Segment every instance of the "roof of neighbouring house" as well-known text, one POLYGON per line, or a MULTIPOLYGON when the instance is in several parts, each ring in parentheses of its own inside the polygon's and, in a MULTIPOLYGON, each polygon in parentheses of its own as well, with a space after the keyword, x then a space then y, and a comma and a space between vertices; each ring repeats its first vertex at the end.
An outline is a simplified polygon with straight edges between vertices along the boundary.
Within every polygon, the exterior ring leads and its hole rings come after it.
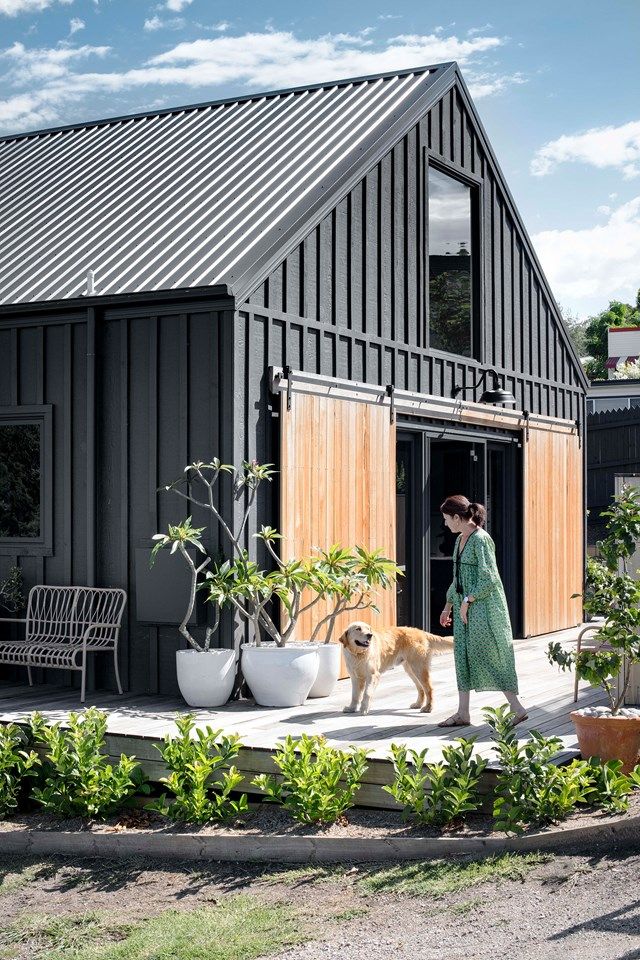
POLYGON ((261 265, 268 264, 311 218, 320 216, 421 117, 454 81, 456 64, 440 65, 245 97, 0 138, 0 303, 11 304, 74 299, 92 292, 96 296, 224 285, 235 296, 247 295, 261 265), (88 271, 93 271, 93 288, 87 285, 88 271))

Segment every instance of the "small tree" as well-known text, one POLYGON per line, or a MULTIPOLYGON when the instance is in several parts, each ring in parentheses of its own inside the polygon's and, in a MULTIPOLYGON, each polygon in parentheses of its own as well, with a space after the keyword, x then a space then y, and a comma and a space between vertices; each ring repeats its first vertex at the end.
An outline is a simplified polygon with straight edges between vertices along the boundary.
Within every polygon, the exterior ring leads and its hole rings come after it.
POLYGON ((594 686, 600 685, 606 690, 614 716, 623 705, 630 680, 631 665, 640 661, 640 582, 628 573, 629 560, 633 555, 640 537, 640 492, 625 484, 620 493, 615 496, 610 509, 601 514, 607 518, 608 536, 598 544, 601 559, 590 562, 583 609, 592 615, 604 615, 605 620, 595 637, 599 647, 579 652, 565 650, 559 642, 551 642, 548 647, 548 659, 562 669, 576 669, 579 678, 585 680, 594 686), (622 680, 617 689, 615 681, 622 670, 622 680))
POLYGON ((4 580, 0 581, 0 608, 9 613, 15 613, 21 610, 25 606, 24 587, 24 579, 21 571, 18 567, 13 566, 4 580))

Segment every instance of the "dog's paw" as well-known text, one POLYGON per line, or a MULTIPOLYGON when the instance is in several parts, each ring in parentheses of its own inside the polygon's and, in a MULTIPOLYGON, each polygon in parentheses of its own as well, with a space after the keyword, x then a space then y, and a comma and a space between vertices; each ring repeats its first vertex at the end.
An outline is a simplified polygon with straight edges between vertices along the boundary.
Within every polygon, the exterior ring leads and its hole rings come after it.
POLYGON ((414 702, 410 705, 409 709, 420 709, 422 706, 422 701, 419 700, 414 702))
POLYGON ((348 705, 343 708, 342 712, 348 714, 357 712, 357 708, 351 705, 348 705))
POLYGON ((421 708, 420 712, 429 713, 433 712, 432 711, 432 706, 431 704, 427 704, 422 707, 421 708))

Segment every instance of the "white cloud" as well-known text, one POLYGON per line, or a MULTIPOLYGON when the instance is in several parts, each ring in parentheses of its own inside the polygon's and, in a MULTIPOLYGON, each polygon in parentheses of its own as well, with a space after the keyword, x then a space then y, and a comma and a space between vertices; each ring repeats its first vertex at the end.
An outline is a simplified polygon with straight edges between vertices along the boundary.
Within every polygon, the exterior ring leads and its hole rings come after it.
POLYGON ((536 176, 544 176, 550 173, 561 163, 580 162, 600 169, 613 168, 619 169, 626 180, 640 175, 640 121, 633 121, 616 127, 612 126, 593 128, 583 133, 571 135, 564 135, 546 144, 537 151, 530 164, 531 173, 536 176))
POLYGON ((184 9, 191 4, 192 0, 166 0, 166 8, 173 12, 180 12, 184 9))
POLYGON ((606 223, 583 229, 543 231, 533 236, 533 241, 556 298, 571 308, 589 312, 593 311, 597 302, 606 304, 611 299, 633 300, 640 285, 640 195, 611 211, 606 223))
MULTIPOLYGON (((50 81, 65 78, 69 75, 69 66, 73 61, 85 59, 92 56, 104 57, 110 52, 111 47, 85 45, 78 47, 63 45, 53 48, 27 48, 20 42, 15 42, 12 46, 0 52, 0 59, 7 59, 12 64, 4 79, 15 86, 35 81, 50 81)), ((49 98, 46 90, 31 91, 30 96, 42 95, 45 101, 49 98)))
POLYGON ((231 26, 230 22, 226 21, 220 21, 212 26, 212 30, 219 32, 226 32, 231 26))
POLYGON ((70 20, 70 34, 72 35, 84 29, 86 25, 84 21, 79 18, 75 17, 70 20))
MULTIPOLYGON (((55 0, 0 0, 0 13, 11 17, 23 14, 28 14, 41 11, 52 5, 55 0)), ((66 5, 70 4, 74 0, 60 0, 58 1, 66 5)))
POLYGON ((185 24, 185 20, 182 18, 170 18, 166 20, 163 20, 155 14, 152 18, 149 18, 144 21, 143 30, 153 32, 162 29, 169 29, 174 30, 183 28, 185 24))
MULTIPOLYGON (((216 87, 231 84, 251 90, 282 88, 400 69, 408 66, 456 60, 464 65, 475 97, 500 93, 507 85, 525 82, 521 74, 503 78, 487 71, 482 65, 485 54, 498 48, 505 41, 498 37, 459 38, 439 35, 404 35, 376 44, 369 38, 370 28, 354 34, 329 34, 314 38, 299 38, 291 32, 268 30, 236 36, 223 35, 178 44, 137 67, 121 72, 96 71, 82 72, 79 68, 82 59, 107 57, 110 47, 60 45, 50 49, 29 49, 19 42, 1 53, 0 57, 9 61, 10 69, 4 78, 5 86, 29 85, 29 89, 15 94, 28 100, 12 97, 0 103, 0 117, 12 132, 31 126, 41 104, 41 123, 52 119, 64 121, 63 105, 100 93, 111 94, 149 87, 149 99, 159 96, 161 87, 180 87, 205 90, 212 98, 216 87), (60 104, 60 116, 52 116, 56 104, 60 104), (20 104, 24 104, 24 118, 20 113, 20 104)), ((153 17, 144 25, 148 32, 172 22, 153 17)))
POLYGON ((470 28, 467 32, 467 36, 474 36, 483 33, 492 28, 492 23, 486 23, 480 27, 470 28))

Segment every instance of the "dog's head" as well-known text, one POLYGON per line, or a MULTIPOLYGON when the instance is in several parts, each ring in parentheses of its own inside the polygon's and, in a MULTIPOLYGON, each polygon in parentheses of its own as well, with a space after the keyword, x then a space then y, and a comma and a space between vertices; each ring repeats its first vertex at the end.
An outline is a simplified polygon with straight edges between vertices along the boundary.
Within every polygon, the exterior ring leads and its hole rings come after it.
POLYGON ((363 652, 370 647, 374 634, 373 628, 368 623, 361 621, 357 621, 350 624, 338 639, 345 649, 353 653, 363 652))

